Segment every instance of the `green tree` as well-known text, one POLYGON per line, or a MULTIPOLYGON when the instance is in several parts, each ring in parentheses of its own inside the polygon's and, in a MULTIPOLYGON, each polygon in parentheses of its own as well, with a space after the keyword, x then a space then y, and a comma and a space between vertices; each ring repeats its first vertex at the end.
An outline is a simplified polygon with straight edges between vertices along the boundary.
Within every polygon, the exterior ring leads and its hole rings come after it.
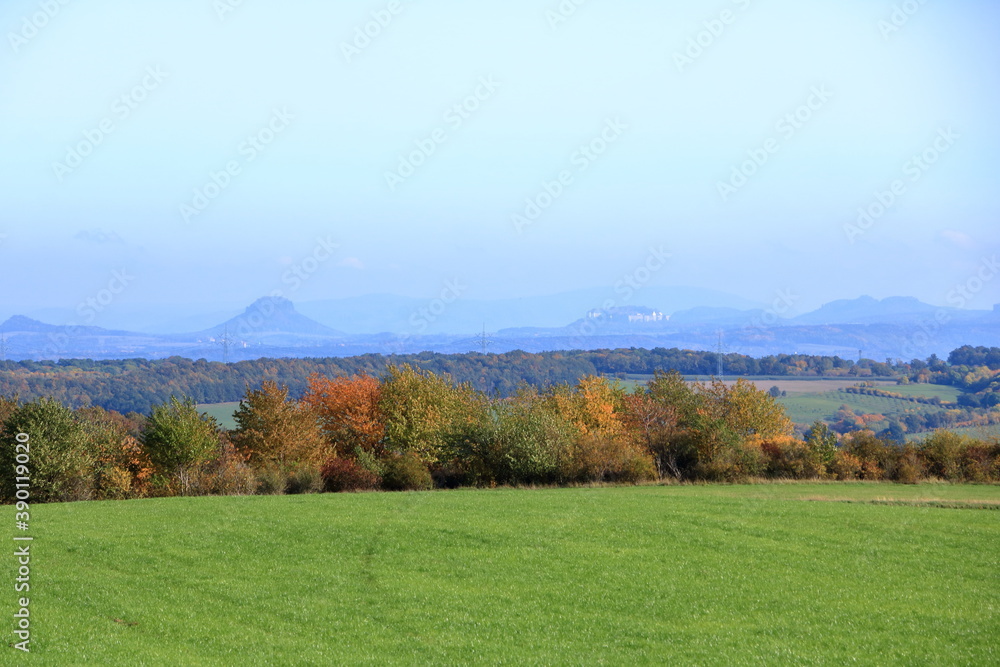
POLYGON ((0 465, 2 469, 3 495, 9 500, 15 497, 17 476, 30 476, 30 499, 39 502, 54 502, 90 499, 94 490, 94 456, 88 446, 87 432, 71 410, 55 400, 42 398, 18 407, 11 412, 4 423, 4 442, 0 450, 0 465), (17 455, 27 453, 28 463, 22 464, 17 461, 17 455), (24 438, 18 434, 27 435, 26 447, 15 447, 24 438), (18 474, 19 465, 27 465, 26 475, 18 474))
POLYGON ((657 369, 653 379, 647 385, 647 393, 653 400, 662 405, 672 408, 681 427, 688 426, 698 413, 704 402, 703 396, 695 391, 679 372, 675 371, 664 372, 657 369))
POLYGON ((142 443, 153 465, 166 475, 174 475, 199 466, 211 460, 217 455, 219 446, 219 428, 215 418, 199 413, 192 399, 179 400, 172 396, 169 402, 154 407, 142 433, 142 443))
POLYGON ((806 442, 810 450, 815 452, 824 466, 828 466, 833 463, 837 450, 837 438, 835 433, 831 431, 827 424, 817 419, 806 433, 806 442))

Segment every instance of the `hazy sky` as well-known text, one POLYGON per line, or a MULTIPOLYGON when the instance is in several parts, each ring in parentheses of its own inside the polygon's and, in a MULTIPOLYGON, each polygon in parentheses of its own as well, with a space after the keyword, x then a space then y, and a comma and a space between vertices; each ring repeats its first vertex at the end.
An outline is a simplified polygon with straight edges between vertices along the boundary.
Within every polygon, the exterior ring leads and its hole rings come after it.
MULTIPOLYGON (((997 158, 1000 154, 1000 6, 986 0, 875 1, 751 0, 704 2, 569 0, 322 2, 318 0, 146 0, 141 2, 8 0, 0 5, 0 154, 3 311, 34 305, 70 307, 109 288, 121 303, 224 303, 239 307, 276 289, 296 301, 380 293, 433 298, 457 278, 470 298, 515 297, 614 284, 625 276, 639 276, 641 285, 693 285, 769 303, 783 289, 797 293, 799 312, 840 297, 910 295, 938 304, 1000 250, 997 158), (877 214, 858 224, 859 206, 877 214)), ((985 309, 1000 300, 1000 281, 987 282, 968 306, 985 309)))

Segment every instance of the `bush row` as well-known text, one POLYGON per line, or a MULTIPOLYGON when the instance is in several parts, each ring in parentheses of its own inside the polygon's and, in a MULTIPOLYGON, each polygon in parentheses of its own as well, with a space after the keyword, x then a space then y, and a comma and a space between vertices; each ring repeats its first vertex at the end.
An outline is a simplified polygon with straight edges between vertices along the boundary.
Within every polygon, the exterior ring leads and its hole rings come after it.
POLYGON ((407 367, 392 368, 383 380, 364 375, 311 378, 305 395, 299 401, 288 396, 288 389, 269 382, 247 390, 235 417, 237 428, 226 431, 188 400, 176 398, 155 407, 149 415, 124 415, 94 407, 72 410, 49 398, 25 403, 0 398, 2 497, 13 500, 17 482, 16 435, 27 434, 29 440, 31 497, 35 501, 138 498, 152 496, 299 493, 380 490, 396 491, 468 486, 580 484, 598 482, 632 484, 655 480, 735 482, 752 478, 789 479, 891 480, 909 483, 931 478, 960 482, 1000 482, 1000 444, 940 431, 917 445, 898 445, 865 431, 840 436, 818 422, 801 438, 795 437, 793 425, 771 395, 748 382, 689 384, 677 373, 658 373, 651 382, 630 392, 600 377, 585 377, 574 386, 560 385, 541 390, 525 386, 507 398, 491 397, 441 376, 407 367))

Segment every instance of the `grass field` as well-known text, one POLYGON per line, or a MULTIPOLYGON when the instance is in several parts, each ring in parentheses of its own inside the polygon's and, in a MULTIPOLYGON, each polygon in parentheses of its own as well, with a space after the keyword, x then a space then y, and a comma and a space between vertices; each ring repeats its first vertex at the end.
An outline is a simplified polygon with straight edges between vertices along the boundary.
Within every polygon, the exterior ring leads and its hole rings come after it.
POLYGON ((221 427, 228 429, 236 429, 236 423, 232 415, 239 408, 239 402, 226 402, 228 403, 210 404, 200 404, 196 407, 199 411, 207 414, 213 417, 217 420, 221 427))
MULTIPOLYGON (((860 483, 557 489, 174 499, 46 505, 33 508, 32 654, 7 653, 5 664, 662 664, 997 664, 1000 646, 1000 510, 948 509, 934 504, 998 506, 1000 487, 935 485, 905 486, 860 483)), ((7 581, 14 581, 14 557, 5 558, 7 581)), ((8 608, 16 595, 8 588, 8 608)))

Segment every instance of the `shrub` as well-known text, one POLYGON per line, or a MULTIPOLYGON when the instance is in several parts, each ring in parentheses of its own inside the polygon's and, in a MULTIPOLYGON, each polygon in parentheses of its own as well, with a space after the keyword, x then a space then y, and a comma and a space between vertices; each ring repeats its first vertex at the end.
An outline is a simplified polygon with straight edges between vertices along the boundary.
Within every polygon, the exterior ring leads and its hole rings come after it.
POLYGON ((624 440, 612 438, 593 433, 586 433, 579 436, 562 455, 559 462, 559 474, 563 481, 572 483, 607 482, 636 483, 657 478, 656 466, 652 455, 624 440))
POLYGON ((961 460, 962 451, 969 444, 969 439, 952 432, 944 431, 936 431, 924 440, 921 450, 922 455, 927 463, 928 474, 951 481, 959 481, 963 474, 961 460))
POLYGON ((906 484, 915 484, 925 477, 926 472, 926 468, 923 460, 916 449, 911 445, 907 445, 903 449, 898 458, 894 476, 895 481, 906 484))
POLYGON ((378 488, 381 481, 378 475, 366 469, 354 460, 343 458, 331 458, 323 466, 320 473, 323 484, 323 490, 329 492, 339 492, 372 490, 378 488))
POLYGON ((468 419, 468 415, 477 411, 477 403, 482 403, 481 397, 466 386, 454 386, 449 378, 405 365, 399 368, 390 367, 381 388, 378 407, 385 423, 385 444, 389 450, 397 452, 414 452, 424 463, 433 464, 452 458, 449 445, 453 442, 452 434, 461 423, 468 419))
POLYGON ((815 448, 806 443, 789 438, 784 440, 775 440, 762 443, 761 450, 765 457, 766 474, 771 477, 789 479, 815 479, 823 476, 826 470, 821 453, 815 448))
POLYGON ((616 470, 612 472, 612 481, 625 484, 636 484, 657 479, 658 475, 654 460, 651 455, 637 451, 631 451, 625 453, 616 470))
POLYGON ((748 474, 743 465, 748 457, 741 450, 742 440, 728 425, 724 420, 703 414, 695 416, 685 438, 689 441, 680 448, 690 451, 693 457, 690 473, 697 480, 732 482, 747 478, 748 474))
POLYGON ((985 483, 1000 481, 996 473, 1000 470, 997 465, 1000 461, 1000 448, 996 445, 988 445, 975 442, 966 445, 962 452, 960 460, 963 476, 966 481, 978 483, 985 483))
POLYGON ((318 493, 323 490, 324 482, 320 470, 317 466, 307 465, 297 467, 290 472, 287 478, 287 482, 285 492, 289 494, 299 494, 318 493))
POLYGON ((466 425, 455 448, 459 460, 449 467, 456 473, 464 467, 475 481, 499 484, 546 484, 555 482, 559 473, 559 454, 572 442, 573 428, 563 417, 548 410, 536 395, 522 395, 508 402, 499 403, 495 406, 492 417, 466 425))
POLYGON ((858 479, 859 474, 861 473, 862 463, 857 457, 843 450, 838 450, 835 454, 832 462, 829 467, 830 471, 837 480, 845 481, 858 479))
POLYGON ((274 464, 257 467, 255 471, 255 493, 259 495, 281 495, 285 493, 288 485, 288 476, 286 472, 274 464))
POLYGON ((820 462, 825 468, 830 465, 833 461, 837 451, 837 438, 835 432, 831 431, 827 425, 817 419, 806 433, 806 444, 818 457, 820 462))
POLYGON ((220 436, 219 455, 212 465, 216 476, 215 485, 215 493, 222 495, 248 495, 255 492, 255 480, 252 468, 247 464, 246 457, 238 451, 225 432, 220 436))
POLYGON ((390 491, 409 491, 428 490, 433 488, 433 480, 428 468, 415 453, 409 452, 404 454, 389 457, 385 462, 385 472, 382 479, 383 488, 390 491))
POLYGON ((133 497, 133 475, 128 471, 119 467, 113 467, 104 471, 101 480, 99 496, 104 499, 115 500, 121 500, 128 499, 133 497))
POLYGON ((385 438, 385 418, 380 407, 382 387, 378 379, 365 374, 348 377, 326 378, 314 375, 309 378, 308 389, 302 401, 311 407, 316 415, 328 442, 335 446, 341 455, 360 450, 380 456, 384 453, 382 444, 385 438))
POLYGON ((897 446, 879 438, 869 431, 860 431, 847 436, 845 448, 847 452, 857 458, 861 463, 860 469, 857 473, 860 479, 875 481, 894 476, 898 462, 900 450, 897 446))

